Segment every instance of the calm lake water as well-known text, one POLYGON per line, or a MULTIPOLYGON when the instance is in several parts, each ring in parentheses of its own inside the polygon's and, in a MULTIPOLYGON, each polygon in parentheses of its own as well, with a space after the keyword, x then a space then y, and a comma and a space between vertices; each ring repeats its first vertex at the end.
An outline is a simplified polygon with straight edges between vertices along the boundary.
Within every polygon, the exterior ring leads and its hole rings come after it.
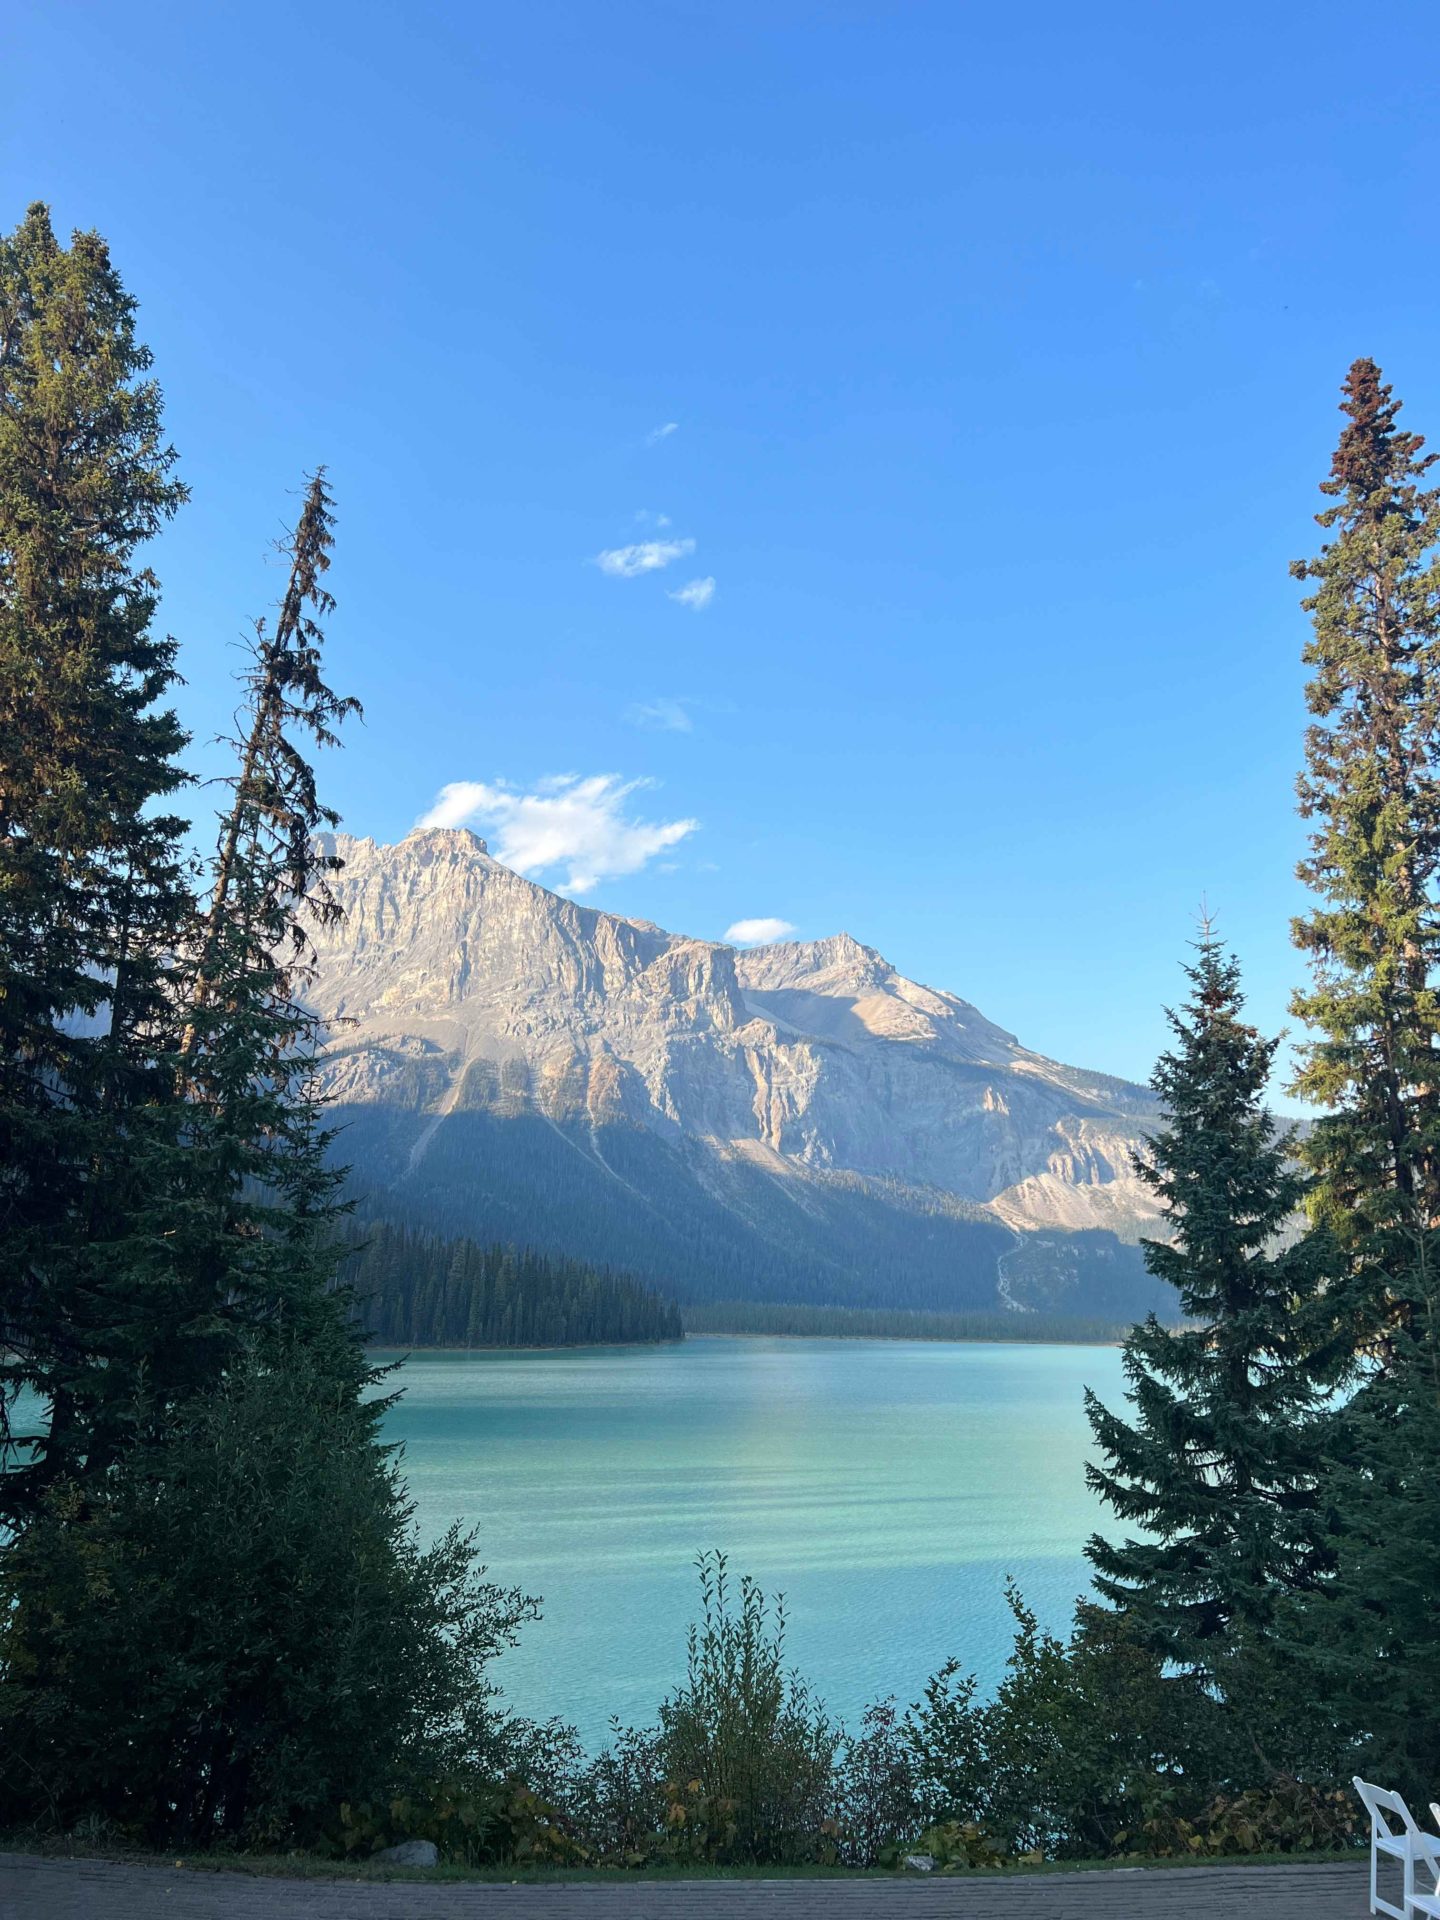
POLYGON ((791 1656, 841 1718, 888 1694, 907 1704, 944 1659, 956 1654, 989 1686, 999 1677, 1011 1639, 1002 1582, 1012 1574, 1044 1623, 1062 1630, 1088 1578, 1081 1545, 1103 1516, 1083 1483, 1089 1436, 1081 1395, 1089 1384, 1113 1407, 1122 1403, 1120 1353, 1106 1347, 700 1338, 660 1348, 414 1354, 394 1379, 405 1389, 387 1431, 405 1445, 404 1465, 424 1533, 435 1536, 455 1517, 477 1527, 491 1577, 543 1597, 544 1617, 498 1668, 508 1699, 527 1715, 563 1715, 597 1746, 612 1715, 641 1722, 684 1670, 684 1631, 695 1610, 695 1553, 715 1545, 789 1603, 791 1656))

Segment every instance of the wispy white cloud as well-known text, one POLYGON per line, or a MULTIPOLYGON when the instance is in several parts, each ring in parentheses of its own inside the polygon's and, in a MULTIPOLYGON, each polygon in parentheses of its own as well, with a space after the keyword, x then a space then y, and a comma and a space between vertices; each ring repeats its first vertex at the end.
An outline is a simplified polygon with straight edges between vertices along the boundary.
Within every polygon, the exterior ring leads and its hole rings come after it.
POLYGON ((669 598, 698 612, 708 606, 714 598, 716 583, 714 577, 705 577, 689 582, 684 586, 668 593, 669 598))
POLYGON ((627 711, 625 717, 630 724, 650 731, 689 732, 693 730, 693 722, 686 700, 661 697, 651 701, 633 704, 627 711))
POLYGON ((678 431, 679 423, 674 421, 662 423, 646 435, 646 445, 652 446, 664 441, 678 431))
POLYGON ((557 884, 570 893, 589 892, 605 878, 636 872, 653 857, 691 834, 700 824, 693 818, 653 822, 635 817, 626 805, 634 794, 655 784, 642 778, 626 782, 613 773, 586 777, 568 774, 544 778, 528 793, 502 783, 463 781, 446 784, 418 825, 452 828, 475 823, 495 833, 494 857, 521 874, 537 874, 558 868, 566 870, 557 884))
POLYGON ((757 917, 738 920, 727 929, 724 936, 725 941, 741 945, 760 945, 780 940, 796 931, 795 926, 784 919, 773 917, 757 917))
POLYGON ((603 551, 597 555, 595 562, 604 573, 613 577, 632 578, 664 569, 674 561, 694 552, 696 543, 692 538, 645 541, 603 551))

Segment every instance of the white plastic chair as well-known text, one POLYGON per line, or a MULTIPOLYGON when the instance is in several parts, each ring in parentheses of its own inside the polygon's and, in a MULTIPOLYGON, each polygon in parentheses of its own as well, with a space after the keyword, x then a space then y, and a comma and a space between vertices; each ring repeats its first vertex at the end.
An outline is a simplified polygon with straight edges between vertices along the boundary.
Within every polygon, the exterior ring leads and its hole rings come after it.
MULTIPOLYGON (((1393 1920, 1411 1920, 1418 1913, 1440 1920, 1440 1899, 1430 1894, 1415 1895, 1414 1885, 1416 1860, 1422 1858, 1428 1863, 1440 1846, 1440 1839, 1421 1831, 1402 1796, 1355 1777, 1353 1784, 1371 1819, 1370 1912, 1387 1914, 1393 1920), (1397 1906, 1381 1898, 1378 1891, 1378 1868, 1381 1855, 1398 1860, 1402 1866, 1403 1905, 1397 1906), (1417 1899, 1428 1904, 1417 1906, 1417 1899)), ((1440 1890, 1440 1860, 1435 1867, 1437 1886, 1440 1890)))
MULTIPOLYGON (((1408 1896, 1408 1906, 1412 1916, 1427 1916, 1427 1920, 1440 1920, 1440 1839, 1434 1834, 1416 1831, 1416 1864, 1434 1880, 1433 1890, 1428 1892, 1411 1890, 1408 1896)), ((1440 1806, 1432 1801, 1430 1812, 1433 1820, 1440 1826, 1440 1806)))

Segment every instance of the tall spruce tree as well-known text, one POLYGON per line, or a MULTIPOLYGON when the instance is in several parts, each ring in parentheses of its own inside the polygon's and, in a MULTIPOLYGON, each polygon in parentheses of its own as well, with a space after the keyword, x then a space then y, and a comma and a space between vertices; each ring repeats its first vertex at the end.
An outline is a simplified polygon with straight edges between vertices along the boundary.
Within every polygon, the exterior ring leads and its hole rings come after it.
POLYGON ((1440 1575, 1440 1001, 1435 982, 1440 934, 1440 490, 1425 483, 1436 457, 1398 423, 1399 406, 1371 360, 1357 360, 1346 375, 1341 408, 1345 420, 1317 520, 1331 535, 1316 559, 1296 563, 1293 573, 1314 586, 1304 603, 1313 620, 1306 767, 1299 784, 1302 813, 1313 822, 1310 856, 1299 871, 1320 898, 1295 929, 1296 942, 1313 957, 1314 983, 1294 1004, 1313 1030, 1296 1089, 1324 1108, 1304 1148, 1317 1176, 1312 1205, 1335 1231, 1347 1257, 1361 1382, 1333 1423, 1326 1465, 1337 1572, 1302 1613, 1314 1679, 1377 1770, 1430 1789, 1440 1768, 1440 1619, 1433 1603, 1440 1575))
POLYGON ((197 928, 185 974, 185 1025, 178 1058, 179 1122, 168 1153, 170 1178, 156 1182, 141 1224, 152 1224, 144 1298, 153 1305, 144 1334, 148 1392, 156 1411, 213 1386, 253 1337, 273 1333, 326 1344, 352 1381, 364 1374, 358 1342, 335 1291, 344 1172, 332 1164, 315 1075, 324 1029, 300 998, 313 958, 309 927, 340 912, 327 883, 340 863, 318 836, 337 819, 320 801, 306 744, 334 744, 336 728, 359 704, 332 692, 320 671, 324 637, 319 621, 334 605, 322 583, 333 539, 331 503, 322 470, 309 481, 296 529, 285 546, 290 574, 275 628, 258 622, 235 750, 238 766, 220 822, 210 901, 197 928))
POLYGON ((36 1483, 85 1459, 91 1427, 86 1394, 123 1376, 128 1355, 112 1246, 125 1236, 129 1198, 145 1177, 133 1119, 164 1090, 163 1029, 172 999, 171 962, 182 943, 192 904, 177 844, 182 824, 164 806, 185 780, 176 759, 186 737, 165 700, 175 681, 174 643, 153 631, 158 583, 135 555, 183 502, 148 350, 136 338, 135 307, 97 234, 75 233, 68 249, 56 239, 46 208, 38 204, 0 245, 0 1268, 0 1406, 29 1384, 52 1409, 45 1433, 15 1436, 18 1471, 0 1480, 0 1517, 13 1517, 36 1483))
POLYGON ((1440 1001, 1432 977, 1440 946, 1435 894, 1440 867, 1440 772, 1436 752, 1440 710, 1440 490, 1423 484, 1436 457, 1397 423, 1399 407, 1372 360, 1361 359, 1348 370, 1341 409, 1347 420, 1322 491, 1331 502, 1316 518, 1332 536, 1318 556, 1291 569, 1314 587, 1303 603, 1314 621, 1307 647, 1309 726, 1299 790, 1302 815, 1313 823, 1310 855, 1298 869, 1319 900, 1295 925, 1296 943, 1313 957, 1314 983, 1293 1005, 1315 1035, 1304 1050, 1295 1090, 1323 1109, 1304 1147, 1317 1179, 1311 1203, 1344 1244, 1366 1295, 1361 1333, 1383 1340, 1388 1326, 1408 1322, 1429 1296, 1422 1238, 1440 1221, 1440 1001))
POLYGON ((1324 1403, 1349 1355, 1322 1305, 1330 1264, 1328 1239, 1315 1233, 1282 1248, 1278 1236, 1301 1203, 1305 1182, 1293 1163, 1293 1138, 1278 1130, 1264 1103, 1276 1045, 1244 1021, 1239 969, 1206 926, 1187 974, 1192 990, 1182 1011, 1168 1015, 1176 1044, 1161 1057, 1152 1082, 1168 1118, 1137 1170, 1163 1202, 1174 1238, 1144 1243, 1148 1269, 1177 1289, 1187 1324, 1166 1329, 1152 1316, 1131 1332, 1123 1356, 1135 1418, 1128 1422, 1087 1393, 1087 1409, 1105 1464, 1086 1467, 1090 1483, 1120 1519, 1145 1531, 1118 1544, 1093 1536, 1087 1547, 1099 1592, 1155 1650, 1184 1669, 1216 1679, 1265 1639, 1281 1595, 1314 1581, 1327 1552, 1315 1481, 1324 1403))

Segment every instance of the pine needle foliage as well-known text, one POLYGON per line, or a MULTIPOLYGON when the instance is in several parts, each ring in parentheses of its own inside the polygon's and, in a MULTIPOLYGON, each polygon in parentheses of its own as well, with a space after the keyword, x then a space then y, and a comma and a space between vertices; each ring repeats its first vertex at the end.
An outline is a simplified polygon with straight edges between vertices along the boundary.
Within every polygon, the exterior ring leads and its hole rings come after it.
POLYGON ((1324 1695, 1375 1775, 1430 1789, 1440 1758, 1434 1704, 1440 1689, 1440 1634, 1434 1602, 1440 1576, 1440 1007, 1435 981, 1440 951, 1440 489, 1428 483, 1437 456, 1398 424, 1400 406, 1369 359, 1349 368, 1340 407, 1345 419, 1317 519, 1331 536, 1317 557, 1292 569, 1314 588, 1303 604, 1313 617, 1306 766, 1299 785, 1302 812, 1314 823, 1310 857, 1299 870, 1319 898, 1294 935, 1313 960, 1313 986, 1294 1005, 1313 1030, 1296 1089, 1324 1108, 1304 1149, 1317 1177, 1311 1204, 1341 1241, 1348 1263, 1360 1383, 1335 1420, 1325 1464, 1336 1572, 1298 1615, 1311 1686, 1324 1695))
POLYGON ((529 1248, 446 1239, 385 1222, 369 1222, 361 1229, 343 1270, 363 1326, 374 1343, 391 1347, 547 1346, 680 1340, 684 1334, 677 1306, 631 1278, 529 1248))
MULTIPOLYGON (((316 843, 317 832, 338 826, 340 816, 318 799, 315 771, 299 741, 305 737, 320 749, 337 745, 339 724, 361 711, 358 700, 332 692, 321 671, 324 635, 320 622, 334 611, 335 601, 323 584, 334 541, 333 503, 323 467, 309 478, 298 523, 282 549, 290 561, 287 585, 273 633, 262 618, 256 625, 241 731, 233 741, 240 767, 232 783, 232 804, 222 816, 212 891, 196 967, 193 997, 199 1009, 220 997, 235 917, 302 968, 310 950, 305 915, 327 926, 342 914, 327 882, 343 863, 316 843)), ((199 1045, 203 1021, 197 1021, 186 1036, 187 1055, 199 1045)), ((275 984, 286 991, 292 982, 282 973, 275 984)))
POLYGON ((151 1846, 314 1844, 345 1802, 413 1793, 462 1768, 501 1772, 505 1718, 486 1667, 537 1610, 534 1601, 486 1581, 472 1541, 456 1528, 422 1549, 395 1459, 377 1438, 381 1402, 357 1400, 314 1346, 280 1342, 234 1367, 220 1388, 192 1398, 158 1434, 137 1441, 98 1483, 56 1483, 0 1570, 0 1827, 36 1822, 62 1831, 87 1818, 151 1846))
POLYGON ((335 1281, 345 1173, 332 1162, 316 1075, 324 1030, 302 998, 313 965, 310 926, 339 915, 328 880, 339 863, 316 838, 337 816, 319 801, 310 748, 334 745, 337 727, 359 704, 332 692, 322 675, 323 617, 335 604, 322 584, 333 540, 333 508, 322 470, 309 481, 297 526, 285 549, 291 565, 274 633, 258 622, 235 743, 238 766, 220 821, 210 900, 188 964, 186 1022, 177 1070, 183 1105, 165 1180, 152 1201, 154 1262, 147 1293, 156 1310, 146 1333, 152 1403, 160 1407, 215 1384, 255 1332, 314 1338, 328 1344, 353 1379, 364 1366, 335 1281))
POLYGON ((1409 1316, 1417 1297, 1416 1235, 1440 1221, 1440 999, 1432 982, 1440 948, 1435 886, 1440 875, 1440 776, 1435 753, 1440 714, 1440 490, 1427 482, 1436 456, 1398 422, 1400 407, 1373 361, 1360 358, 1347 372, 1341 406, 1346 421, 1322 492, 1329 502, 1316 520, 1331 535, 1316 558, 1295 563, 1292 573, 1312 587, 1303 604, 1312 617, 1305 766, 1298 785, 1302 815, 1312 823, 1310 853, 1298 870, 1318 900, 1293 928, 1296 942, 1313 960, 1313 985, 1295 997, 1294 1009, 1314 1033, 1303 1054, 1295 1091, 1324 1109, 1303 1150, 1318 1177, 1311 1203, 1351 1253, 1357 1278, 1369 1284, 1360 1335, 1409 1316))
POLYGON ((1439 1344, 1432 1327, 1423 1339, 1404 1329, 1391 1336, 1384 1367, 1378 1367, 1341 1413, 1325 1465, 1325 1484, 1333 1518, 1334 1573, 1317 1592, 1301 1597, 1286 1637, 1305 1684, 1328 1706, 1337 1727, 1351 1742, 1356 1767, 1411 1794, 1431 1796, 1440 1773, 1440 1720, 1435 1707, 1440 1674, 1440 1430, 1439 1344))
POLYGON ((1178 1289, 1187 1325, 1166 1329, 1152 1316, 1132 1331, 1123 1353, 1134 1417, 1127 1421, 1087 1394, 1087 1409, 1104 1462, 1086 1467, 1090 1484, 1120 1520, 1144 1530, 1115 1544, 1095 1535, 1087 1547, 1099 1592, 1149 1644, 1183 1669, 1217 1675, 1237 1647, 1255 1644, 1270 1627, 1279 1595, 1311 1584, 1327 1556, 1316 1472, 1327 1397, 1348 1363, 1348 1347, 1327 1309, 1324 1291, 1333 1266, 1329 1241, 1319 1233, 1282 1247, 1278 1238, 1302 1201, 1305 1183, 1293 1160, 1293 1138, 1278 1130, 1264 1103, 1276 1045, 1244 1021, 1239 971, 1207 926, 1186 972, 1192 989, 1183 1010, 1168 1015, 1176 1044, 1160 1058, 1153 1080, 1168 1119, 1138 1169, 1165 1207, 1174 1238, 1144 1244, 1149 1269, 1178 1289))
POLYGON ((53 1411, 45 1434, 13 1435, 0 1495, 5 1517, 21 1511, 45 1479, 82 1461, 94 1434, 89 1400, 107 1369, 112 1384, 128 1371, 124 1267, 111 1256, 129 1234, 129 1197, 148 1176, 136 1123, 166 1091, 164 1027, 173 996, 172 964, 193 908, 178 838, 183 823, 165 809, 186 778, 176 759, 186 738, 166 700, 175 682, 175 643, 154 633, 158 583, 136 554, 186 498, 163 430, 161 394, 136 331, 135 308, 98 234, 76 232, 67 248, 55 237, 47 209, 38 203, 0 244, 0 1263, 0 1406, 28 1384, 53 1411))

